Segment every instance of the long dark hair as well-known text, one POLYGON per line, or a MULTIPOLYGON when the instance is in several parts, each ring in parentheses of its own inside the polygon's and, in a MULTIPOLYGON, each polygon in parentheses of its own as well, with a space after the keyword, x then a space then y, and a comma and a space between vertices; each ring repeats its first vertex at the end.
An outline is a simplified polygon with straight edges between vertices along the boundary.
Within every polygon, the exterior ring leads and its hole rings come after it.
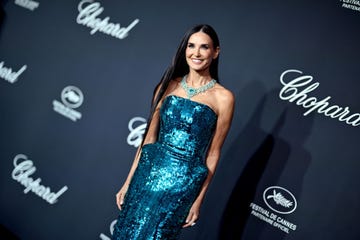
MULTIPOLYGON (((170 82, 171 81, 179 77, 182 77, 189 73, 189 67, 186 61, 185 51, 187 47, 188 41, 191 35, 198 32, 203 32, 207 34, 212 40, 214 49, 220 46, 219 40, 217 34, 213 28, 209 25, 205 24, 201 24, 195 26, 187 31, 184 35, 182 39, 175 55, 172 60, 171 65, 167 68, 162 77, 160 81, 156 86, 153 93, 153 99, 148 120, 147 121, 147 125, 141 145, 142 145, 147 134, 149 127, 151 121, 155 110, 159 102, 162 98, 166 91, 170 82), (158 91, 156 96, 157 89, 158 91)), ((209 69, 211 78, 212 78, 219 82, 218 72, 218 68, 219 56, 217 58, 212 60, 209 69)))

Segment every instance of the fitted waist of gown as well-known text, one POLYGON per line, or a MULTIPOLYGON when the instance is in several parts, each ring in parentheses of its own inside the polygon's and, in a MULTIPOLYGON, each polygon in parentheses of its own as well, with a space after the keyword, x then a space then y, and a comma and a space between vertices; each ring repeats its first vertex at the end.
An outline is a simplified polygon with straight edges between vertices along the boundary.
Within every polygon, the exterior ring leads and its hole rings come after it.
POLYGON ((195 145, 190 143, 187 145, 182 145, 176 144, 173 142, 159 140, 154 143, 154 145, 161 149, 165 151, 173 157, 180 159, 178 160, 190 161, 196 158, 197 159, 203 159, 203 154, 199 149, 199 148, 192 146, 195 145))

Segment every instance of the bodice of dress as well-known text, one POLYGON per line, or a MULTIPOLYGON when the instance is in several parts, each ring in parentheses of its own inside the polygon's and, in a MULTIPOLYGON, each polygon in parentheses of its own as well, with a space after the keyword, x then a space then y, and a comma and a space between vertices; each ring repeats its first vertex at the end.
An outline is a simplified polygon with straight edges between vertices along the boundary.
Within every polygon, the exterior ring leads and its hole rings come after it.
POLYGON ((173 95, 169 95, 164 100, 160 112, 160 125, 158 137, 158 142, 169 147, 184 157, 189 157, 189 159, 196 157, 205 157, 208 148, 215 130, 217 119, 216 113, 207 105, 185 98, 173 95))

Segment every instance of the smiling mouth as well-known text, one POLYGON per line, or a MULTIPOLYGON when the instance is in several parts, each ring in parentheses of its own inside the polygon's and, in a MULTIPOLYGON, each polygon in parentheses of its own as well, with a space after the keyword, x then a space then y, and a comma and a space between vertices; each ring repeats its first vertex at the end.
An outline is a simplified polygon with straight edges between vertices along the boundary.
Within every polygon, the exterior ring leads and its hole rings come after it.
POLYGON ((203 60, 201 59, 191 59, 192 62, 196 64, 199 64, 203 62, 203 60))

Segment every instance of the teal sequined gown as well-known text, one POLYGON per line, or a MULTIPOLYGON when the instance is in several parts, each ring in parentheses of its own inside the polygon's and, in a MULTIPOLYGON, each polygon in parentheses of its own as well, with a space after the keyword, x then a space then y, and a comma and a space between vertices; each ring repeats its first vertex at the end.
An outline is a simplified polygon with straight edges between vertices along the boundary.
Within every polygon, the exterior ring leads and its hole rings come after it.
POLYGON ((165 98, 160 110, 160 126, 157 142, 143 145, 137 169, 134 174, 125 197, 123 206, 114 229, 113 240, 163 240, 167 239, 172 240, 177 239, 190 209, 200 190, 207 175, 207 168, 205 164, 205 157, 216 126, 217 116, 213 110, 207 105, 174 95, 170 95, 165 98))

